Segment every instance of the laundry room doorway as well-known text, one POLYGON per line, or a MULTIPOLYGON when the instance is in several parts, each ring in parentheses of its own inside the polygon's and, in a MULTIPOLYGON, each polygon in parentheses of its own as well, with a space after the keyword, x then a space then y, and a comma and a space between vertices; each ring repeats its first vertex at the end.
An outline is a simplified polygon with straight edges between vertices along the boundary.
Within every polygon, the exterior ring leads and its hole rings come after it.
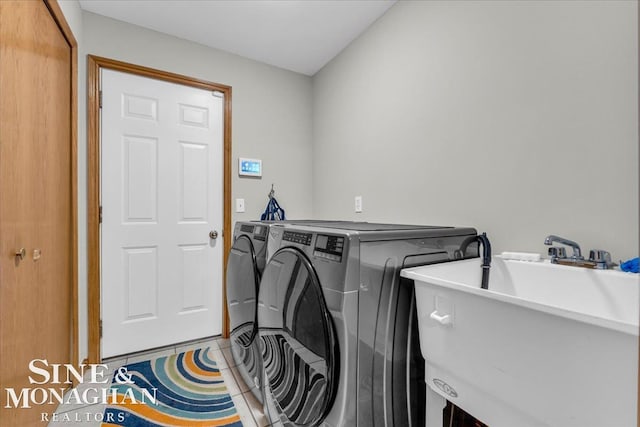
POLYGON ((96 96, 98 113, 93 134, 95 144, 89 143, 90 176, 89 358, 91 362, 111 357, 226 333, 226 308, 223 284, 223 268, 229 244, 224 236, 230 236, 230 137, 229 133, 230 91, 228 87, 94 57, 90 57, 89 94, 96 96), (97 203, 97 224, 91 222, 91 211, 97 203))

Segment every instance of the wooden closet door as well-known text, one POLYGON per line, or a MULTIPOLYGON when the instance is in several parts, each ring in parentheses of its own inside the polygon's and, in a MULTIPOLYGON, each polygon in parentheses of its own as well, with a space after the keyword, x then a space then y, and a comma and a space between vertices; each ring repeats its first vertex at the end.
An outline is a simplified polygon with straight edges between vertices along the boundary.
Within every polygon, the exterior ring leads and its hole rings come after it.
POLYGON ((6 409, 6 388, 50 387, 29 384, 29 362, 33 359, 47 359, 49 363, 70 363, 72 343, 71 311, 72 303, 72 189, 71 141, 72 51, 44 1, 0 1, 0 389, 3 399, 0 408, 0 425, 5 426, 47 425, 42 420, 42 413, 55 411, 55 405, 35 406, 31 409, 6 409), (14 253, 21 248, 25 248, 25 257, 20 261, 14 253))

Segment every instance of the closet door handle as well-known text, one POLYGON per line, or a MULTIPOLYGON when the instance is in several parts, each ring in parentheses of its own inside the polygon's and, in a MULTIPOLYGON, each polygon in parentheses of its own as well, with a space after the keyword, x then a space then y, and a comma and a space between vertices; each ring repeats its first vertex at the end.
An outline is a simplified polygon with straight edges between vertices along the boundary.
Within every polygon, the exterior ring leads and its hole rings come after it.
POLYGON ((23 260, 25 258, 26 254, 26 250, 24 247, 17 250, 15 252, 15 257, 17 261, 23 260))

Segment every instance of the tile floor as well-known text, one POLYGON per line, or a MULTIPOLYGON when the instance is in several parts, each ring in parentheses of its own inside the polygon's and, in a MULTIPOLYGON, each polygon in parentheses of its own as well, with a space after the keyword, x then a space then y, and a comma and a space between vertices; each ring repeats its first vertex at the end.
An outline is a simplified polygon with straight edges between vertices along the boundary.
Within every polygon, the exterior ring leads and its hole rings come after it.
MULTIPOLYGON (((138 353, 118 358, 106 359, 103 363, 108 365, 109 374, 113 373, 118 367, 128 364, 161 356, 180 353, 192 349, 212 347, 214 356, 220 368, 227 387, 241 418, 244 427, 265 427, 269 425, 262 411, 262 406, 249 390, 237 371, 229 346, 229 340, 216 337, 207 339, 200 340, 145 352, 138 353)), ((99 404, 90 405, 84 404, 64 404, 59 406, 50 419, 49 427, 58 427, 80 425, 89 427, 100 426, 105 405, 99 404)), ((88 387, 96 388, 96 384, 86 383, 77 387, 79 393, 88 387)), ((110 384, 105 384, 106 388, 110 384)))

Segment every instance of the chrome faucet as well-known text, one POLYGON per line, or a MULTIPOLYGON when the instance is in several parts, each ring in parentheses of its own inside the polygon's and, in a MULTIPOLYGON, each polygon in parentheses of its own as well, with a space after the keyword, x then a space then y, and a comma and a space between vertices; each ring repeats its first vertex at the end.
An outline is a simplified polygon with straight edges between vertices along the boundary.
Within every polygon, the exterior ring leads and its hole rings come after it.
MULTIPOLYGON (((545 238, 544 244, 551 246, 555 242, 565 245, 570 246, 573 250, 573 254, 572 259, 577 260, 583 260, 584 258, 581 253, 580 246, 576 242, 554 235, 550 235, 545 238)), ((557 258, 565 258, 555 252, 557 251, 552 251, 553 248, 549 248, 549 252, 552 256, 552 263, 553 261, 553 256, 557 254, 557 258)), ((559 254, 564 254, 561 250, 559 254)))
POLYGON ((550 246, 548 253, 550 256, 550 262, 556 264, 570 265, 589 268, 600 269, 609 269, 618 265, 612 262, 610 253, 604 250, 596 249, 590 251, 589 259, 585 260, 581 253, 580 247, 576 242, 554 235, 550 235, 545 238, 544 244, 550 246), (551 246, 554 242, 571 247, 573 250, 573 256, 567 258, 565 248, 561 247, 551 246))
POLYGON ((599 269, 610 269, 618 265, 612 261, 610 253, 608 251, 599 249, 594 249, 590 251, 589 261, 596 263, 594 268, 599 269))

